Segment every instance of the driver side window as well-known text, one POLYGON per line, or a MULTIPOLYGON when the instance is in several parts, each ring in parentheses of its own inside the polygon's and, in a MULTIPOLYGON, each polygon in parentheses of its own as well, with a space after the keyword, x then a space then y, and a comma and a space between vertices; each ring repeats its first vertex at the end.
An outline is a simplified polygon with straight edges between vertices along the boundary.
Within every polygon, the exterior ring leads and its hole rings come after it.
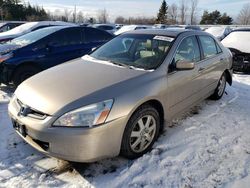
POLYGON ((200 52, 199 47, 197 40, 195 36, 192 36, 185 38, 181 43, 178 48, 174 58, 174 63, 180 61, 197 62, 201 60, 200 52))

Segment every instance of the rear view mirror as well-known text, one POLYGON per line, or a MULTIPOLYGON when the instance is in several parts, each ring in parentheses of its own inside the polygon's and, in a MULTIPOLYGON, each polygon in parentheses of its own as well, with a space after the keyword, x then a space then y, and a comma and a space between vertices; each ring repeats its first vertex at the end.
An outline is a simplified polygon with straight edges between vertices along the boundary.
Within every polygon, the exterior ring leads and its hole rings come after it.
POLYGON ((176 68, 179 70, 190 70, 194 69, 195 65, 194 62, 184 61, 186 60, 181 60, 176 63, 176 68))

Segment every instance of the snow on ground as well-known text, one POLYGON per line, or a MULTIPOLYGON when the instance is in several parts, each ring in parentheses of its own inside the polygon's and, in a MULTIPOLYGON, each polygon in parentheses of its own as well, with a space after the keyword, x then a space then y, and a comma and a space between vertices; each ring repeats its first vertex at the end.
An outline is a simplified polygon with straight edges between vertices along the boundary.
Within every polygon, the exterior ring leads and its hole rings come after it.
POLYGON ((227 87, 225 96, 219 101, 206 100, 199 106, 195 108, 185 117, 176 122, 173 127, 167 128, 156 144, 151 152, 136 160, 131 161, 120 157, 113 158, 90 164, 68 163, 52 158, 43 155, 38 152, 22 141, 12 128, 7 112, 7 105, 11 92, 4 87, 0 87, 0 187, 53 187, 57 186, 64 187, 226 187, 228 188, 249 187, 250 181, 250 75, 234 75, 234 83, 233 87, 227 87))

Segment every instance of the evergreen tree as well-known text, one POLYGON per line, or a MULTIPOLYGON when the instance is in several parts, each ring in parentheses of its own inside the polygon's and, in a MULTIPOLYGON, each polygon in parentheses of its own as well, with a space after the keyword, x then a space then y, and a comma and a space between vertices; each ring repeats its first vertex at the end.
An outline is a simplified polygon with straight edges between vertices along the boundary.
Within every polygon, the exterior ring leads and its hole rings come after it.
POLYGON ((4 21, 9 20, 36 21, 46 20, 48 17, 47 13, 46 12, 43 8, 36 6, 32 6, 28 3, 29 4, 21 4, 21 1, 19 0, 0 0, 1 11, 1 20, 4 21))
POLYGON ((157 23, 162 24, 166 23, 167 21, 168 6, 165 0, 163 0, 163 1, 159 10, 156 21, 157 23))
POLYGON ((215 25, 217 24, 228 25, 232 24, 233 20, 232 18, 225 13, 221 16, 221 13, 218 11, 216 10, 210 13, 208 11, 204 11, 200 24, 210 24, 215 25))
POLYGON ((228 16, 225 12, 218 21, 218 24, 227 25, 231 25, 233 21, 232 17, 228 16))

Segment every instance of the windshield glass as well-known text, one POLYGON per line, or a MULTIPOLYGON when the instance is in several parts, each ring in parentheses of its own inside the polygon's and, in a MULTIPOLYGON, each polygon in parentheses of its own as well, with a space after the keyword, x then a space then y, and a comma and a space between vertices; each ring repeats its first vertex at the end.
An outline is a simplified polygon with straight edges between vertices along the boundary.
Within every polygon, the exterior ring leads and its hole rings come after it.
POLYGON ((115 38, 109 42, 105 44, 91 54, 90 56, 96 59, 108 61, 108 62, 122 66, 140 68, 147 70, 154 69, 158 67, 163 61, 167 54, 171 44, 174 38, 169 37, 165 36, 161 36, 142 34, 126 34, 115 38))
POLYGON ((209 28, 205 31, 215 36, 219 36, 223 35, 225 28, 223 27, 213 27, 209 28))
POLYGON ((37 24, 39 23, 37 22, 31 22, 29 23, 23 24, 8 31, 4 32, 4 34, 8 35, 23 34, 21 33, 25 32, 30 29, 37 24))
POLYGON ((61 29, 61 27, 47 27, 49 28, 40 29, 24 35, 20 37, 16 38, 13 40, 9 42, 8 43, 8 44, 12 44, 16 45, 25 46, 27 45, 35 42, 61 29))

